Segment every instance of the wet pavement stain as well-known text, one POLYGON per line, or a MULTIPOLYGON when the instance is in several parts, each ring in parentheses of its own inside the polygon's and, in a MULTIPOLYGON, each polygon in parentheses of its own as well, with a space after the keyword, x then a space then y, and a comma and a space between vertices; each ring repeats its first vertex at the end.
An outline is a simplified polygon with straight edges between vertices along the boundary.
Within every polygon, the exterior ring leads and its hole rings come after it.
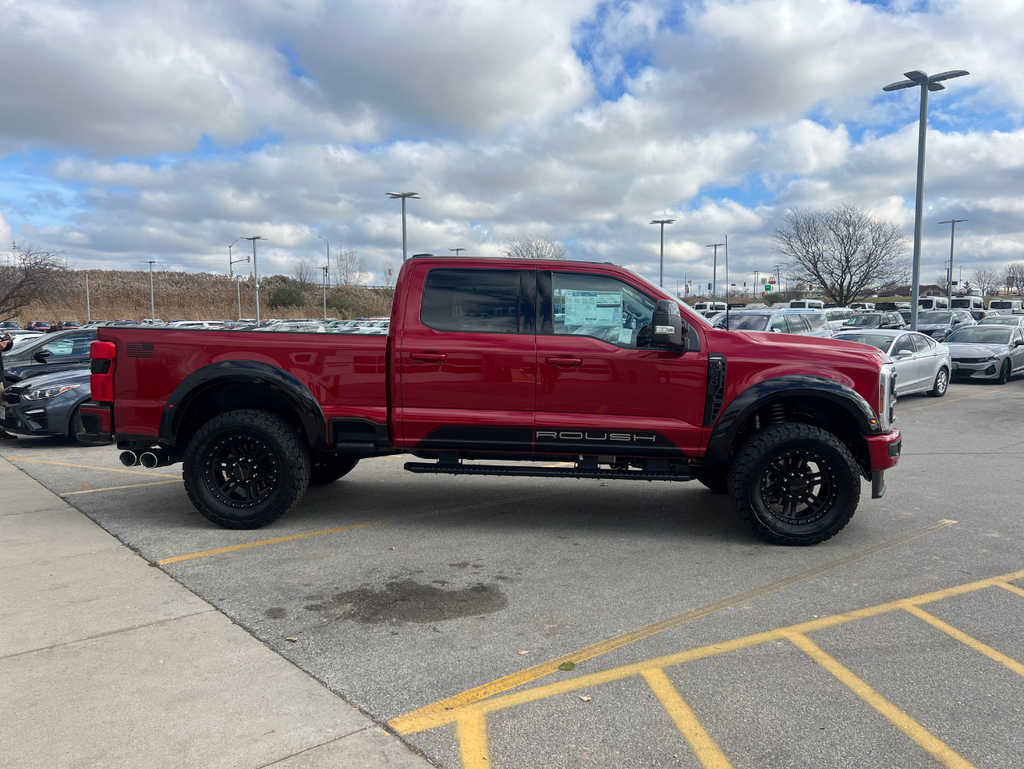
POLYGON ((265 616, 270 619, 281 619, 285 618, 287 613, 285 608, 281 607, 270 607, 265 612, 265 616))
POLYGON ((495 613, 507 607, 508 598, 497 585, 477 584, 465 589, 445 590, 433 585, 427 585, 409 579, 387 583, 383 589, 377 590, 367 586, 337 594, 323 603, 307 605, 305 609, 368 624, 379 624, 393 622, 432 623, 465 617, 495 613))

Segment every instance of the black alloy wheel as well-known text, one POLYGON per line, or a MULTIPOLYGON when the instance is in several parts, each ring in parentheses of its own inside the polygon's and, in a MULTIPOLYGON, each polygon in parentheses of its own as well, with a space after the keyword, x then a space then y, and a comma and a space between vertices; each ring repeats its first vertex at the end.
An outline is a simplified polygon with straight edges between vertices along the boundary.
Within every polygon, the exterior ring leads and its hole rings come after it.
POLYGON ((1001 385, 1007 384, 1011 376, 1011 364, 1009 360, 1005 360, 1000 368, 998 382, 1001 385))
POLYGON ((216 524, 229 528, 244 529, 258 528, 277 520, 301 498, 309 482, 311 459, 297 431, 279 415, 257 410, 241 410, 220 415, 203 425, 188 444, 183 460, 183 477, 189 497, 200 513, 216 524))
POLYGON ((736 455, 729 474, 729 490, 734 508, 747 525, 769 542, 790 545, 807 545, 819 543, 835 535, 849 522, 859 504, 861 475, 859 466, 848 448, 834 436, 821 428, 799 423, 785 423, 760 430, 748 439, 736 455))
POLYGON ((931 397, 941 397, 947 392, 949 381, 949 371, 943 366, 937 374, 932 388, 925 393, 931 397))

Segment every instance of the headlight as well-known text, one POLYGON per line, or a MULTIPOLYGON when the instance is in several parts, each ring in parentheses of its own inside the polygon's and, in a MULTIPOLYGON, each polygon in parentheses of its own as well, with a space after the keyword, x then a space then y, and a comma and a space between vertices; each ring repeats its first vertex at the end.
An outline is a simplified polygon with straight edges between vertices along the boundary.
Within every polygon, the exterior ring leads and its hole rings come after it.
POLYGON ((884 432, 889 431, 895 418, 894 408, 896 403, 895 388, 895 365, 888 363, 883 365, 879 375, 879 382, 877 412, 880 429, 884 432))
POLYGON ((27 393, 23 396, 27 400, 39 400, 52 398, 71 390, 75 389, 81 386, 80 384, 74 384, 34 390, 27 393))
POLYGON ((999 360, 998 356, 993 355, 985 358, 986 363, 987 362, 994 362, 999 360))

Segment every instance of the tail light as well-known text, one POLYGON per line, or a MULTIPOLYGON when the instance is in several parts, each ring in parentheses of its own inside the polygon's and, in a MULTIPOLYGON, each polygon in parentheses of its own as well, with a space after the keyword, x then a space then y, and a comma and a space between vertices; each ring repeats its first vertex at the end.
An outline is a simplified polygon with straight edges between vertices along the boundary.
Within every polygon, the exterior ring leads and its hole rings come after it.
POLYGON ((113 342, 95 341, 90 344, 91 371, 90 382, 92 399, 97 402, 114 402, 114 386, 113 377, 116 366, 116 346, 113 342))

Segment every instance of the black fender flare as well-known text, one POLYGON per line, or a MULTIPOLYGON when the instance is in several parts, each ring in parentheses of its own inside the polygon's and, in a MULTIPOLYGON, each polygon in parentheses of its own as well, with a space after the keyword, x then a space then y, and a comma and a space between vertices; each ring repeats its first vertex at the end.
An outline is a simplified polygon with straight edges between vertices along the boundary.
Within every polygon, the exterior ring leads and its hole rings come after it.
POLYGON ((722 412, 713 428, 704 459, 708 462, 727 462, 737 432, 746 419, 757 409, 773 401, 792 396, 804 397, 811 396, 828 400, 844 408, 854 419, 863 434, 881 433, 881 429, 874 411, 865 399, 851 387, 826 377, 800 374, 775 377, 754 384, 735 397, 722 412))
POLYGON ((326 420, 320 404, 309 388, 293 375, 277 366, 262 361, 244 360, 225 360, 207 365, 192 372, 175 388, 165 405, 160 426, 160 442, 169 445, 177 445, 176 438, 181 426, 179 416, 194 398, 221 384, 239 383, 260 384, 282 396, 295 410, 302 424, 309 447, 316 449, 328 449, 326 420))

